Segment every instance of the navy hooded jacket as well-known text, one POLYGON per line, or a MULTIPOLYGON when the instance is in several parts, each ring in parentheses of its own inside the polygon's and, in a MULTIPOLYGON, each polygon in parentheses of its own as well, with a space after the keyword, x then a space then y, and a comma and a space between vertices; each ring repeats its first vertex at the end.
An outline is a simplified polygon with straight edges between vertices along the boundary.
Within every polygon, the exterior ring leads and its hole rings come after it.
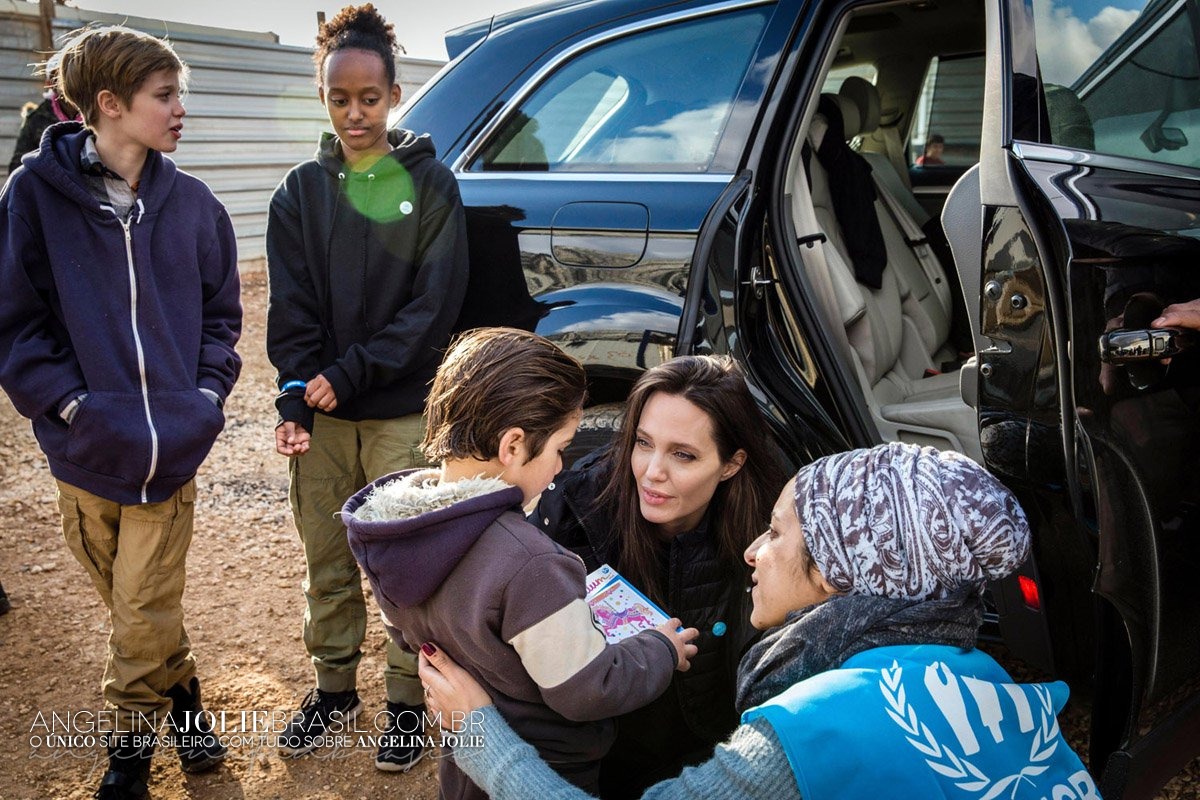
POLYGON ((21 414, 32 420, 34 432, 56 478, 115 502, 129 504, 164 501, 192 477, 224 425, 223 411, 198 389, 210 389, 222 400, 229 394, 242 365, 234 347, 240 334, 241 311, 235 240, 228 214, 203 182, 185 173, 155 150, 148 154, 131 218, 125 223, 93 197, 80 170, 80 154, 88 133, 77 123, 61 123, 46 130, 39 151, 27 155, 0 194, 0 385, 21 414), (87 392, 69 427, 58 414, 65 404, 87 392))

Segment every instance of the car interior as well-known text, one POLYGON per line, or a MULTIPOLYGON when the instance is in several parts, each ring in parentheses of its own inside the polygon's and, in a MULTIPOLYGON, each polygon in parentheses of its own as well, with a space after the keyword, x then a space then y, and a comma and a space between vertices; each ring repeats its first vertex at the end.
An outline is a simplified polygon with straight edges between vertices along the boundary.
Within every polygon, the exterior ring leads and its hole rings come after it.
POLYGON ((846 17, 825 64, 825 71, 873 73, 874 82, 854 73, 809 102, 805 135, 792 143, 785 186, 799 242, 821 242, 817 247, 797 246, 797 256, 849 371, 857 377, 869 414, 883 439, 909 441, 958 451, 982 460, 975 408, 976 362, 973 352, 979 348, 980 219, 977 166, 965 171, 954 186, 915 194, 909 172, 916 157, 907 146, 920 109, 930 64, 938 59, 982 52, 984 46, 983 9, 980 3, 943 1, 874 5, 846 17), (886 250, 886 264, 879 274, 863 268, 872 258, 870 242, 886 250), (933 199, 950 248, 934 247, 941 235, 928 210, 933 199), (857 151, 871 167, 869 172, 847 166, 846 150, 857 151), (956 323, 972 333, 965 340, 951 336, 956 323), (874 204, 854 201, 875 192, 874 204))

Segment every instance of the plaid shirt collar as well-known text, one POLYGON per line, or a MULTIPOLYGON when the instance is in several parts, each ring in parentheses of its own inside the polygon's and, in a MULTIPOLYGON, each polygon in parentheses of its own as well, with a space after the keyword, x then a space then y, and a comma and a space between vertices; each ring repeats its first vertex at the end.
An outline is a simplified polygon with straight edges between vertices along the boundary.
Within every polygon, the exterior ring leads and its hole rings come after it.
POLYGON ((95 177, 108 178, 124 181, 122 177, 104 165, 95 145, 95 134, 87 136, 80 158, 81 167, 84 174, 95 177))

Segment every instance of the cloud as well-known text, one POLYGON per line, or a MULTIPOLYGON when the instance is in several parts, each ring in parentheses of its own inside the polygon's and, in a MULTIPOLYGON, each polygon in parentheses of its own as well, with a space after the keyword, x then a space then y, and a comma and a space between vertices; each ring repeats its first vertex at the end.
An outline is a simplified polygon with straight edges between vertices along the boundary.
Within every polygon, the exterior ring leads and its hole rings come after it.
POLYGON ((1106 6, 1086 22, 1077 17, 1073 9, 1061 6, 1052 1, 1035 3, 1034 7, 1038 44, 1037 50, 1044 82, 1069 86, 1092 64, 1097 60, 1107 47, 1137 19, 1141 11, 1106 6))

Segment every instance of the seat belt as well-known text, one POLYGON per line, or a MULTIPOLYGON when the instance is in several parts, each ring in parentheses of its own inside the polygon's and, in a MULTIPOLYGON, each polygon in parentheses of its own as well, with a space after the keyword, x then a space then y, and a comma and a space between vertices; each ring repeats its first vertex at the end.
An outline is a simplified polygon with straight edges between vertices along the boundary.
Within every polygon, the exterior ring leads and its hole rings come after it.
POLYGON ((904 210, 873 170, 872 175, 877 191, 894 222, 896 223, 917 260, 930 282, 931 286, 948 317, 952 314, 950 291, 942 272, 943 268, 933 251, 925 234, 904 210))
POLYGON ((809 166, 814 147, 810 134, 802 144, 801 157, 805 180, 803 186, 796 186, 796 195, 789 196, 797 235, 797 248, 799 259, 815 290, 819 300, 819 310, 826 319, 826 329, 832 329, 836 349, 843 364, 857 364, 857 356, 851 344, 844 324, 837 296, 825 257, 824 245, 829 241, 813 212, 809 166), (813 231, 803 235, 802 230, 813 231))

